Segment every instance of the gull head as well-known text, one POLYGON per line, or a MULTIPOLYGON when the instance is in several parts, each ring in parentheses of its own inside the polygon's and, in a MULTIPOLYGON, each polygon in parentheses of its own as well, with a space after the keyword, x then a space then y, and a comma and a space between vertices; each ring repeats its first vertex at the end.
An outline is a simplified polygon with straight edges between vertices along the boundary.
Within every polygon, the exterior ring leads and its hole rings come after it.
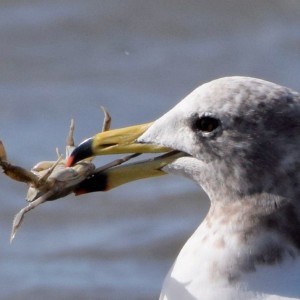
POLYGON ((300 98, 299 94, 287 88, 265 81, 253 78, 243 77, 225 77, 200 86, 190 94, 172 109, 156 121, 150 127, 137 141, 141 143, 157 144, 187 153, 189 156, 179 158, 165 167, 164 171, 180 174, 190 177, 202 185, 212 200, 224 199, 224 195, 228 194, 233 198, 245 197, 255 194, 267 193, 289 198, 296 198, 300 192, 300 98))

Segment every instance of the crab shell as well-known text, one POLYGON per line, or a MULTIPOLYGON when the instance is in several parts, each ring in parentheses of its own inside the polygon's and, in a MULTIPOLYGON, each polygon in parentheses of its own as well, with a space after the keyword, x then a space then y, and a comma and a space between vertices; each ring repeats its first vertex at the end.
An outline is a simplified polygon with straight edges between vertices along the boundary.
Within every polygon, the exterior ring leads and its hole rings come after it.
MULTIPOLYGON (((40 186, 35 186, 30 184, 27 192, 26 199, 28 202, 32 202, 50 190, 54 190, 53 195, 47 200, 53 200, 67 195, 73 191, 75 187, 95 170, 95 165, 87 161, 83 161, 74 166, 69 168, 65 166, 65 161, 63 160, 57 164, 50 176, 44 181, 41 181, 40 186)), ((55 162, 47 161, 43 161, 34 166, 31 171, 37 176, 41 178, 45 175, 55 162)))

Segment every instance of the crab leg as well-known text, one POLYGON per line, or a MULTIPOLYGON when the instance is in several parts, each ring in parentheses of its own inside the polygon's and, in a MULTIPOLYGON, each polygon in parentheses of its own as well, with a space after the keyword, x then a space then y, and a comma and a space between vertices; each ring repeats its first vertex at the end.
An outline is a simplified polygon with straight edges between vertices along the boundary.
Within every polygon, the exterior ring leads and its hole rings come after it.
POLYGON ((7 160, 7 156, 4 145, 3 144, 1 140, 0 143, 0 159, 1 161, 5 161, 7 160))
POLYGON ((23 182, 27 184, 31 184, 35 186, 37 186, 39 180, 37 176, 31 172, 21 167, 11 164, 6 161, 7 157, 4 145, 3 144, 1 140, 0 143, 0 165, 2 168, 4 173, 12 179, 18 181, 23 182))
POLYGON ((35 186, 39 186, 38 185, 39 180, 37 176, 32 173, 21 167, 16 166, 9 163, 5 161, 0 161, 0 165, 2 168, 4 173, 12 179, 18 181, 23 182, 27 184, 31 184, 35 186))
POLYGON ((61 161, 62 160, 62 156, 60 155, 57 160, 47 171, 38 181, 39 183, 39 185, 44 184, 48 178, 52 173, 53 171, 56 167, 61 161))
POLYGON ((34 201, 30 203, 25 207, 18 212, 15 216, 13 222, 12 230, 10 238, 10 242, 11 244, 15 236, 18 229, 21 225, 25 214, 36 207, 42 203, 46 202, 55 192, 56 191, 51 190, 49 191, 34 201))
POLYGON ((74 134, 75 124, 74 119, 71 119, 71 122, 69 132, 67 139, 67 146, 75 147, 73 146, 75 146, 74 139, 74 134))
POLYGON ((104 119, 102 128, 102 132, 107 131, 110 129, 111 121, 111 117, 107 110, 102 106, 101 107, 101 108, 104 114, 104 119))
POLYGON ((136 157, 142 154, 140 153, 135 153, 128 155, 121 158, 117 159, 102 166, 95 169, 96 170, 92 173, 94 174, 98 174, 96 173, 102 172, 113 167, 115 167, 124 163, 131 159, 136 157))

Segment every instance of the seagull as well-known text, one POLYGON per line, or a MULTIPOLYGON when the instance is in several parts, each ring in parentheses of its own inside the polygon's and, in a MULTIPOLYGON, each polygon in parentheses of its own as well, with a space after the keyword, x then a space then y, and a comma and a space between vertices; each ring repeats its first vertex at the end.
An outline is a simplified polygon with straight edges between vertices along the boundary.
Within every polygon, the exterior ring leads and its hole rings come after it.
POLYGON ((161 300, 192 300, 203 299, 208 300, 281 299, 300 299, 300 94, 290 89, 264 80, 247 77, 235 76, 221 78, 204 84, 197 88, 168 112, 154 122, 99 133, 81 143, 70 156, 67 165, 71 166, 80 160, 90 156, 109 154, 132 153, 163 153, 150 159, 131 163, 100 172, 83 182, 77 192, 78 194, 108 190, 131 181, 170 173, 188 177, 201 186, 210 198, 210 209, 203 221, 186 243, 180 252, 164 281, 160 297, 161 300))

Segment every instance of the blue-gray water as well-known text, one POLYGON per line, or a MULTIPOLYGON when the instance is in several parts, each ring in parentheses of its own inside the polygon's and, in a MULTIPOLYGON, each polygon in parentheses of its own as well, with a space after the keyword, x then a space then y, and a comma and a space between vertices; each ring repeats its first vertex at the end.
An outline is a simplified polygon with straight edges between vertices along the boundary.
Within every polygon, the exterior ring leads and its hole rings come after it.
MULTIPOLYGON (((300 2, 296 0, 208 1, 182 0, 143 1, 139 0, 97 1, 72 0, 25 1, 16 0, 0 2, 0 137, 6 145, 9 158, 12 162, 28 168, 38 161, 55 159, 55 146, 63 150, 70 117, 76 120, 76 138, 78 142, 98 131, 103 120, 99 105, 104 105, 113 116, 113 127, 124 126, 153 120, 169 109, 199 84, 224 75, 247 75, 267 79, 300 90, 300 2)), ((24 205, 25 185, 10 180, 3 175, 0 179, 0 300, 39 299, 48 300, 85 299, 157 299, 163 279, 181 247, 203 218, 209 203, 193 183, 181 178, 167 177, 136 182, 107 193, 92 194, 77 198, 73 196, 43 205, 28 214, 13 244, 8 243, 13 216, 24 205)))

